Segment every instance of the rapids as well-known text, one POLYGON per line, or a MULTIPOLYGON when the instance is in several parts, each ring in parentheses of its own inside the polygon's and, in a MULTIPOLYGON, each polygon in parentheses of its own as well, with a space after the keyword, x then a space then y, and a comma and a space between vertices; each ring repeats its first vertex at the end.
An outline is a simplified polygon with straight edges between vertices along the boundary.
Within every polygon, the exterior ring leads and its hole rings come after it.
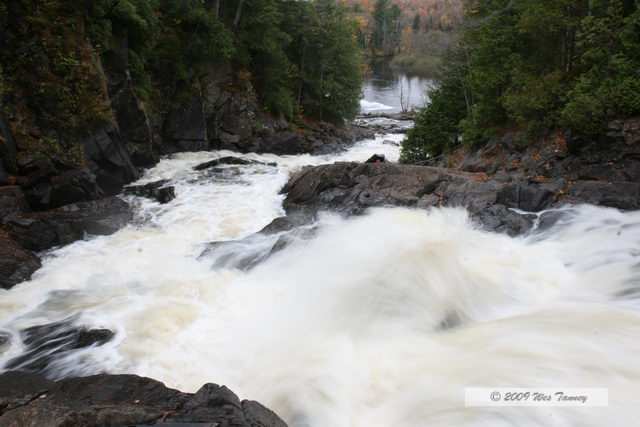
POLYGON ((230 268, 212 268, 212 258, 199 256, 207 242, 240 239, 253 234, 282 213, 280 189, 292 173, 303 166, 346 160, 363 161, 374 153, 385 153, 388 159, 397 160, 399 147, 381 142, 403 136, 389 135, 357 144, 347 152, 328 156, 284 156, 247 154, 242 157, 279 165, 226 166, 218 172, 192 170, 199 163, 236 152, 181 153, 165 159, 146 173, 139 183, 170 179, 178 198, 165 205, 142 198, 130 198, 136 207, 137 221, 111 236, 90 238, 50 252, 34 278, 8 291, 0 290, 0 330, 12 335, 11 343, 0 348, 0 366, 23 352, 17 332, 24 328, 71 318, 79 325, 111 329, 116 338, 102 346, 69 352, 48 367, 47 375, 54 378, 103 372, 133 373, 158 379, 175 388, 192 392, 208 381, 226 385, 244 398, 257 400, 274 410, 292 426, 501 426, 530 425, 561 426, 638 426, 640 381, 640 212, 623 213, 589 205, 566 209, 562 220, 550 229, 515 238, 483 231, 473 224, 463 209, 414 210, 403 208, 378 208, 359 218, 343 219, 329 213, 321 217, 316 238, 297 241, 248 272, 230 268), (609 407, 464 407, 464 387, 555 387, 608 387, 609 407))

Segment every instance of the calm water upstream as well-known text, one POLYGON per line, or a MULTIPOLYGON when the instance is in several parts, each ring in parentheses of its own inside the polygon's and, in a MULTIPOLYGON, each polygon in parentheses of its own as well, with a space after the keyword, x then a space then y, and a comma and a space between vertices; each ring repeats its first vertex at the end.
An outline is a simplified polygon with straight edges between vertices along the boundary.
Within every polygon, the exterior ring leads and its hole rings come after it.
POLYGON ((371 73, 365 80, 363 87, 363 93, 364 97, 361 103, 361 112, 386 113, 395 113, 399 112, 403 109, 417 109, 423 106, 428 100, 426 93, 427 89, 434 83, 430 80, 425 78, 414 76, 409 76, 405 74, 394 71, 389 64, 389 60, 378 60, 370 65, 371 73))

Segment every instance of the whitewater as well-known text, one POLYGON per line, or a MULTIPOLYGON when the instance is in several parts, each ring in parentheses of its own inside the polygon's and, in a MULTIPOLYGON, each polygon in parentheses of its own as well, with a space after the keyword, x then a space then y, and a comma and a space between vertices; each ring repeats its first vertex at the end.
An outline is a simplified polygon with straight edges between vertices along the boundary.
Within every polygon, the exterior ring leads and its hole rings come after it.
MULTIPOLYGON (((24 328, 72 318, 76 325, 111 329, 116 337, 105 345, 70 352, 57 359, 45 372, 53 378, 100 373, 131 373, 155 378, 174 388, 194 392, 207 381, 226 385, 242 398, 261 401, 293 426, 634 426, 640 424, 640 302, 640 213, 588 206, 565 208, 562 220, 551 228, 516 237, 481 230, 462 208, 431 209, 377 208, 360 217, 346 219, 327 212, 319 217, 315 238, 302 237, 251 270, 214 266, 220 252, 200 257, 207 243, 244 239, 283 214, 281 189, 291 174, 305 166, 342 161, 365 161, 372 153, 383 153, 390 161, 398 160, 400 135, 386 135, 360 142, 344 153, 324 156, 284 156, 215 152, 181 153, 165 158, 137 183, 142 184, 168 178, 178 197, 164 206, 148 199, 128 197, 136 211, 136 221, 111 236, 93 237, 51 251, 32 280, 0 293, 0 330, 13 336, 9 344, 0 348, 0 367, 24 351, 17 332, 24 328), (470 387, 588 387, 609 388, 608 407, 464 407, 464 389, 470 387), (276 164, 229 165, 216 172, 192 170, 199 163, 229 155, 276 164)), ((279 235, 260 237, 272 243, 279 235)))

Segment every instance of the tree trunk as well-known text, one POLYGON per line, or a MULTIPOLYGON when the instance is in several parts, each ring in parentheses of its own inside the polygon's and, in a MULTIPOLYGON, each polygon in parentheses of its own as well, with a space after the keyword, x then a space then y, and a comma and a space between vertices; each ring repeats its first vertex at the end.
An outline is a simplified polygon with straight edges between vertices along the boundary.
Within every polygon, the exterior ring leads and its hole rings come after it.
POLYGON ((242 10, 245 0, 239 0, 238 6, 233 23, 233 28, 237 28, 240 22, 242 14, 242 10))

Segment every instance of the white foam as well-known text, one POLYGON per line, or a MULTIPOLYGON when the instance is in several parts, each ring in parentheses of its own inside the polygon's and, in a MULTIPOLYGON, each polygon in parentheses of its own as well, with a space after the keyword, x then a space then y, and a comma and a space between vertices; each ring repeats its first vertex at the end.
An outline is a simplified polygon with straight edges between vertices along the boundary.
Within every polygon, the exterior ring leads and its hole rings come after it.
POLYGON ((394 109, 397 107, 390 106, 377 102, 368 101, 364 99, 360 101, 361 109, 366 112, 381 110, 389 110, 394 109))
MULTIPOLYGON (((146 174, 142 182, 169 178, 177 189, 177 199, 165 205, 138 198, 141 225, 130 226, 111 236, 78 242, 53 252, 32 281, 0 293, 0 326, 15 333, 21 328, 79 314, 82 325, 105 327, 117 332, 116 339, 106 345, 73 353, 56 362, 57 376, 105 371, 146 375, 189 392, 209 381, 226 384, 243 398, 257 399, 280 414, 291 426, 391 426, 635 425, 640 416, 637 398, 640 387, 640 339, 638 244, 640 240, 640 214, 587 206, 572 209, 569 223, 541 235, 515 238, 478 230, 463 209, 414 210, 402 208, 374 209, 364 216, 345 220, 332 215, 324 216, 316 239, 296 242, 250 272, 211 268, 209 260, 196 258, 206 242, 246 237, 282 213, 280 188, 292 173, 304 165, 354 159, 360 161, 377 152, 397 160, 398 147, 382 143, 389 135, 360 143, 347 153, 329 156, 241 155, 249 159, 278 162, 278 166, 228 166, 225 174, 192 171, 195 164, 233 153, 183 153, 164 160, 146 174), (610 406, 601 408, 464 408, 464 387, 609 387, 610 406)), ((23 351, 15 342, 0 358, 0 364, 23 351)))

